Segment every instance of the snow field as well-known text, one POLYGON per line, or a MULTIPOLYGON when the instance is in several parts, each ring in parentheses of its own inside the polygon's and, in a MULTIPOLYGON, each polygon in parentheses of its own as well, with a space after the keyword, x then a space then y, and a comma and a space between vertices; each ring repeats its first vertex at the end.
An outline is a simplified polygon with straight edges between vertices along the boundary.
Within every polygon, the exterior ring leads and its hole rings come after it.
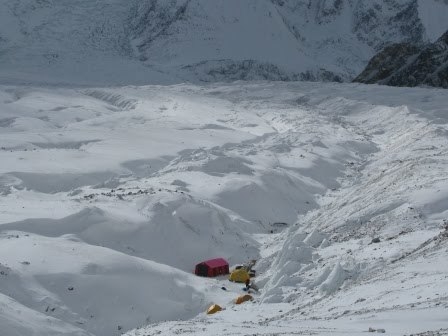
POLYGON ((1 86, 0 179, 0 240, 2 274, 1 305, 13 305, 24 320, 2 309, 1 318, 11 335, 18 331, 27 336, 35 328, 42 334, 57 334, 59 329, 75 335, 114 335, 153 322, 149 327, 133 331, 129 335, 150 334, 158 330, 167 334, 215 331, 223 335, 237 334, 242 324, 247 326, 248 333, 361 334, 370 327, 383 328, 396 335, 445 327, 442 315, 447 306, 445 259, 446 241, 442 232, 446 210, 446 94, 441 90, 384 88, 379 86, 265 82, 228 84, 59 89, 28 86, 1 86), (241 285, 229 283, 225 278, 207 280, 191 275, 195 264, 205 258, 226 257, 232 265, 258 258, 256 283, 262 288, 254 302, 235 307, 231 301, 242 292, 241 285), (210 303, 220 303, 226 310, 210 318, 203 313, 210 303), (423 324, 410 323, 419 316, 427 318, 423 324), (163 324, 157 321, 191 319, 163 324))
POLYGON ((219 318, 197 318, 184 323, 158 324, 129 333, 129 335, 143 335, 150 330, 159 330, 167 334, 183 334, 195 329, 197 334, 220 330, 219 335, 246 334, 363 334, 370 329, 386 330, 391 335, 446 333, 448 325, 446 318, 448 278, 446 260, 447 245, 446 220, 446 177, 444 173, 446 162, 446 118, 443 114, 445 97, 443 90, 417 90, 353 87, 345 91, 342 87, 328 86, 312 91, 307 83, 309 97, 300 99, 306 107, 323 116, 331 118, 335 123, 352 132, 355 143, 347 143, 347 147, 356 150, 345 166, 344 176, 337 178, 335 187, 324 196, 317 198, 318 208, 298 217, 297 224, 262 243, 267 249, 259 265, 257 283, 263 287, 260 299, 248 307, 234 307, 222 313, 219 318))

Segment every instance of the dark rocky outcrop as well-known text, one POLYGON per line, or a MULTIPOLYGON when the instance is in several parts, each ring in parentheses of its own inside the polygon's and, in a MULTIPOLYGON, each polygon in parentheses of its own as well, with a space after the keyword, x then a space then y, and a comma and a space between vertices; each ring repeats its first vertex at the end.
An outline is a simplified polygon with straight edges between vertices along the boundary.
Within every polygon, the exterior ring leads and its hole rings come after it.
POLYGON ((265 62, 261 62, 254 60, 245 60, 241 61, 227 60, 216 60, 214 61, 207 61, 182 67, 180 70, 193 73, 201 82, 212 82, 219 81, 224 82, 240 80, 260 80, 283 81, 311 81, 334 82, 340 82, 349 81, 349 77, 342 74, 335 73, 322 68, 314 71, 308 71, 296 73, 286 72, 274 64, 265 62))
POLYGON ((354 79, 355 82, 359 82, 371 84, 374 83, 383 83, 389 79, 394 73, 404 65, 406 65, 409 59, 418 54, 420 50, 417 46, 409 43, 396 43, 385 48, 379 53, 373 57, 363 72, 359 76, 354 79))
POLYGON ((375 83, 396 86, 411 86, 409 87, 424 85, 444 88, 448 88, 448 31, 435 42, 421 47, 408 43, 395 44, 387 47, 373 58, 365 69, 354 81, 369 84, 375 83))

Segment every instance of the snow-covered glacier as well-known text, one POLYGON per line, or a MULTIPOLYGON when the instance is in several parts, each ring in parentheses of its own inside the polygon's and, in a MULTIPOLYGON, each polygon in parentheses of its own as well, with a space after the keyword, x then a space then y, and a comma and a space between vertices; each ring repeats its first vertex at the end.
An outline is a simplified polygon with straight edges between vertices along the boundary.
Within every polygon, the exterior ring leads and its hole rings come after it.
POLYGON ((32 81, 41 83, 116 84, 174 83, 189 81, 226 81, 243 79, 348 81, 361 72, 371 57, 389 43, 404 42, 423 43, 435 40, 448 29, 446 18, 448 5, 442 0, 321 0, 317 1, 299 0, 174 0, 90 1, 86 0, 58 1, 9 0, 0 2, 0 79, 24 83, 32 81))

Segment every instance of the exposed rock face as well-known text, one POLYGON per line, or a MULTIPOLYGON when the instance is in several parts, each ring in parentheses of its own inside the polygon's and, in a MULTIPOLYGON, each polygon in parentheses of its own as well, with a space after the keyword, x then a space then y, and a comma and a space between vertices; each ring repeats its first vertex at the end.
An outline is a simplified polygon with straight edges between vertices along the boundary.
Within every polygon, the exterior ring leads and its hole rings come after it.
POLYGON ((371 84, 374 83, 384 83, 394 72, 405 64, 406 64, 409 58, 416 55, 420 50, 416 45, 408 43, 397 43, 389 46, 373 57, 363 72, 353 80, 356 82, 367 83, 371 84))
POLYGON ((196 78, 203 82, 229 81, 244 80, 251 80, 255 79, 260 80, 283 81, 311 81, 340 82, 349 81, 349 76, 339 75, 332 72, 321 69, 313 71, 307 71, 298 73, 292 72, 286 72, 282 70, 274 64, 259 62, 252 60, 235 61, 228 59, 226 60, 206 61, 195 64, 184 66, 182 70, 192 72, 196 78))
POLYGON ((383 1, 355 1, 353 19, 353 29, 358 38, 372 47, 377 51, 379 51, 392 42, 405 42, 422 43, 425 39, 425 30, 418 16, 418 4, 417 0, 412 0, 407 2, 392 0, 385 0, 383 1))
POLYGON ((438 87, 448 88, 448 30, 439 40, 423 49, 423 50, 410 65, 405 67, 400 71, 392 76, 389 82, 389 85, 400 86, 407 86, 426 85, 438 87))
POLYGON ((407 43, 395 44, 387 47, 373 58, 365 69, 353 82, 369 83, 367 84, 375 83, 396 86, 412 86, 425 85, 437 87, 448 88, 448 31, 434 43, 419 47, 415 45, 407 43))

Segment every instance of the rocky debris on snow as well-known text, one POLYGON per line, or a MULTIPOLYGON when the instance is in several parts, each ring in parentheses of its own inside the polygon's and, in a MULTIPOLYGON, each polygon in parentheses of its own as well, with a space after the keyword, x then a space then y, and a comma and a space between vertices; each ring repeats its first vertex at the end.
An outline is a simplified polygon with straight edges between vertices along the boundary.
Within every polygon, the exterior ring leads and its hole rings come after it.
POLYGON ((164 191, 172 193, 177 193, 184 194, 184 191, 175 189, 176 190, 158 188, 157 191, 153 188, 145 188, 147 189, 135 188, 131 191, 127 191, 127 189, 121 188, 112 189, 108 192, 94 193, 88 194, 83 196, 82 199, 87 200, 93 200, 99 196, 112 197, 116 197, 121 200, 123 200, 130 196, 151 195, 164 191))
POLYGON ((324 69, 309 70, 302 72, 289 72, 285 71, 280 67, 273 63, 250 59, 240 61, 234 60, 210 60, 184 66, 182 69, 195 74, 201 81, 206 82, 226 81, 247 80, 292 81, 318 81, 327 82, 331 81, 340 83, 348 80, 349 76, 324 69))
POLYGON ((372 239, 371 243, 380 243, 381 242, 380 238, 376 237, 372 239))
POLYGON ((448 238, 448 220, 445 219, 443 222, 443 230, 445 230, 441 232, 439 236, 441 237, 439 238, 448 238))
POLYGON ((0 275, 5 276, 7 276, 9 273, 11 269, 11 268, 7 266, 0 263, 0 275))
POLYGON ((413 232, 412 228, 407 230, 403 230, 398 233, 398 234, 391 236, 388 237, 384 240, 388 241, 393 240, 399 237, 408 233, 413 232))
POLYGON ((444 223, 443 229, 440 233, 433 237, 425 241, 417 247, 411 251, 404 252, 400 257, 392 260, 391 263, 394 263, 414 254, 423 251, 429 246, 437 245, 448 239, 448 225, 445 220, 444 223))
POLYGON ((50 308, 50 306, 47 306, 45 310, 45 312, 51 312, 49 311, 54 312, 56 309, 56 307, 50 308))
POLYGON ((406 334, 403 336, 441 336, 448 335, 448 328, 439 328, 441 329, 431 331, 419 332, 421 333, 406 334))
POLYGON ((376 329, 371 327, 369 327, 368 332, 369 332, 385 333, 386 332, 385 329, 381 329, 380 327, 380 329, 376 329))

